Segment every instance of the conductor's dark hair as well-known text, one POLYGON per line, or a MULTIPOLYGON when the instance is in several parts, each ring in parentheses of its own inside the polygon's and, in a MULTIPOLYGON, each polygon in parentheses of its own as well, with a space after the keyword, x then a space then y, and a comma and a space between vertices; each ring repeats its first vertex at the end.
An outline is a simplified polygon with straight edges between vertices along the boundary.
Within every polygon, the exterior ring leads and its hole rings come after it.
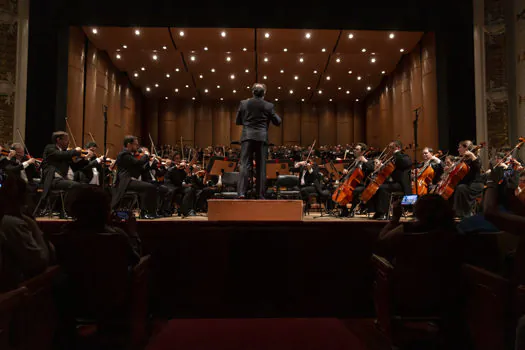
POLYGON ((54 131, 52 135, 52 143, 57 143, 58 138, 59 139, 62 139, 69 134, 63 131, 54 131))
POLYGON ((252 90, 253 96, 258 97, 262 97, 265 95, 266 91, 266 86, 263 84, 260 83, 256 83, 252 86, 252 90))
POLYGON ((128 135, 124 137, 124 139, 123 143, 124 147, 127 147, 127 145, 134 142, 137 138, 137 137, 132 135, 128 135))

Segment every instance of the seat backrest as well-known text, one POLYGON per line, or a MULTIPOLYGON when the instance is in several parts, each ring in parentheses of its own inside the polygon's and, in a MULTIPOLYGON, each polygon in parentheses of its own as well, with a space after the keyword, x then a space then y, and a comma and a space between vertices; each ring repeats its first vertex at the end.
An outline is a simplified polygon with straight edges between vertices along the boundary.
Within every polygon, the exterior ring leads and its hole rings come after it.
POLYGON ((221 180, 224 187, 225 186, 229 186, 233 187, 237 186, 238 180, 239 182, 240 173, 238 172, 225 172, 222 176, 221 180))
POLYGON ((20 309, 25 297, 27 290, 24 286, 15 290, 0 294, 0 349, 13 350, 18 348, 18 344, 23 336, 23 322, 20 322, 20 309))
POLYGON ((150 263, 151 257, 149 256, 142 257, 138 265, 135 266, 132 271, 131 284, 130 318, 131 324, 131 340, 132 349, 136 349, 143 348, 146 344, 148 337, 147 338, 148 304, 148 292, 150 263))
POLYGON ((277 188, 284 187, 288 189, 290 189, 299 186, 299 177, 294 175, 279 175, 276 182, 276 186, 277 188))
POLYGON ((500 276, 474 266, 465 264, 463 270, 467 290, 466 301, 467 299, 466 315, 469 332, 475 349, 479 350, 500 349, 506 349, 506 334, 509 309, 510 293, 509 281, 500 276))
POLYGON ((378 327, 387 338, 391 341, 392 331, 392 327, 391 323, 392 315, 392 275, 394 271, 394 267, 384 258, 374 254, 372 256, 372 262, 375 268, 374 297, 374 302, 376 313, 378 327))
POLYGON ((74 307, 81 313, 88 313, 95 317, 104 317, 108 315, 127 304, 129 288, 129 244, 125 235, 115 234, 103 234, 74 232, 73 233, 56 236, 53 240, 56 246, 58 260, 67 276, 68 283, 74 296, 74 307))
POLYGON ((60 270, 60 266, 52 266, 47 269, 41 274, 33 278, 22 283, 22 286, 27 287, 27 295, 23 307, 23 315, 25 327, 25 332, 28 336, 24 337, 21 343, 20 349, 28 349, 51 350, 53 346, 53 341, 58 323, 58 314, 55 302, 53 288, 55 284, 56 278, 60 270))

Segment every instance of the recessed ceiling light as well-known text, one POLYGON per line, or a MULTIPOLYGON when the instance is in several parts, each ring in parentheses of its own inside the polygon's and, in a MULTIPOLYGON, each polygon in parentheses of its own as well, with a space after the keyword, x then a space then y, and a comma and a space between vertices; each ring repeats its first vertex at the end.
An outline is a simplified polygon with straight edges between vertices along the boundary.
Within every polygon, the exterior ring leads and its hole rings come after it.
POLYGON ((322 90, 318 90, 318 94, 322 94, 322 90))
POLYGON ((265 76, 264 74, 263 79, 266 80, 267 78, 266 74, 265 76))
POLYGON ((281 90, 281 86, 278 86, 278 90, 281 90))
POLYGON ((308 85, 307 90, 310 90, 312 88, 309 86, 308 85))
POLYGON ((289 93, 292 94, 295 92, 292 90, 290 90, 289 93))
POLYGON ((178 90, 180 89, 176 88, 173 90, 177 93, 180 91, 178 90))
POLYGON ((350 71, 349 69, 348 74, 352 74, 353 73, 351 69, 350 71))
POLYGON ((189 85, 185 85, 185 88, 189 88, 189 85))
POLYGON ((134 30, 136 31, 134 32, 136 36, 139 36, 141 34, 140 30, 136 29, 138 30, 134 30))
POLYGON ((350 91, 348 90, 347 89, 346 94, 350 94, 350 91))
POLYGON ((170 74, 166 74, 166 78, 170 78, 170 74))
POLYGON ((372 55, 373 55, 377 54, 374 52, 369 53, 372 55))
POLYGON ((361 80, 362 78, 363 77, 359 76, 358 75, 357 80, 361 80))
POLYGON ((138 73, 134 73, 134 77, 138 77, 140 75, 138 73))
POLYGON ((367 51, 366 48, 362 48, 361 52, 362 51, 364 53, 367 51))
POLYGON ((394 33, 390 33, 389 36, 390 39, 393 39, 395 37, 394 33))
POLYGON ((367 90, 370 91, 372 89, 371 86, 367 86, 367 90))
POLYGON ((93 34, 97 34, 98 33, 98 29, 97 28, 93 28, 92 31, 93 34))
POLYGON ((283 51, 286 52, 289 50, 286 48, 284 48, 283 51))
POLYGON ((196 57, 192 55, 191 57, 190 55, 190 60, 193 61, 197 60, 196 59, 196 57))
POLYGON ((165 99, 168 100, 168 97, 166 95, 165 99))
POLYGON ((145 67, 141 67, 141 70, 144 71, 146 70, 145 67))
POLYGON ((401 47, 400 52, 404 52, 405 51, 403 47, 402 49, 401 47))
POLYGON ((323 52, 326 52, 326 49, 324 48, 323 47, 321 51, 323 52))
POLYGON ((306 100, 304 98, 300 100, 303 102, 306 100))
POLYGON ((158 56, 156 55, 154 55, 152 56, 153 60, 158 60, 158 56))
POLYGON ((221 96, 220 100, 223 101, 223 98, 221 96))
POLYGON ((195 100, 197 98, 193 97, 192 96, 192 100, 195 100))
POLYGON ((222 31, 221 34, 222 37, 226 37, 226 32, 224 31, 222 31))
POLYGON ((121 59, 121 55, 119 54, 117 54, 116 57, 117 59, 121 59))
POLYGON ((308 39, 312 38, 311 37, 311 32, 310 34, 309 32, 305 34, 305 38, 308 39))
POLYGON ((338 90, 342 90, 342 87, 338 87, 338 90))
POLYGON ((150 87, 146 87, 146 91, 150 92, 149 91, 151 90, 150 87))
POLYGON ((269 38, 270 37, 270 33, 266 32, 268 33, 265 33, 265 38, 269 38))
POLYGON ((180 31, 179 34, 179 36, 183 37, 185 35, 184 31, 180 31))
POLYGON ((373 63, 375 63, 376 62, 376 58, 371 58, 370 62, 373 63))
POLYGON ((205 89, 204 92, 207 93, 208 93, 208 89, 205 89))
POLYGON ((278 98, 275 98, 275 101, 278 101, 278 98))
POLYGON ((349 39, 352 39, 354 36, 354 34, 350 33, 348 36, 349 39))
POLYGON ((330 97, 329 101, 332 102, 332 99, 330 97))
POLYGON ((122 48, 127 49, 127 45, 122 45, 122 48))
POLYGON ((302 62, 300 63, 304 62, 304 58, 302 56, 299 60, 299 62, 302 62))
POLYGON ((213 74, 215 71, 215 69, 213 68, 210 70, 213 74))
POLYGON ((217 88, 220 88, 220 85, 217 85, 217 88))
POLYGON ((341 61, 340 57, 339 59, 338 57, 336 60, 337 63, 340 63, 341 61))
POLYGON ((358 102, 359 102, 359 99, 357 97, 355 101, 358 102))
POLYGON ((295 75, 297 76, 294 76, 294 79, 297 80, 299 79, 299 76, 295 75))
POLYGON ((237 91, 235 90, 233 90, 234 95, 237 91))
POLYGON ((332 78, 330 76, 326 76, 326 80, 330 80, 332 78))
POLYGON ((231 74, 230 77, 230 79, 235 79, 235 75, 233 74, 231 74))
POLYGON ((284 70, 281 69, 280 72, 282 75, 284 72, 284 70))
POLYGON ((175 72, 179 72, 180 70, 181 69, 177 68, 176 67, 175 72))
POLYGON ((229 56, 227 56, 226 59, 227 62, 230 62, 231 61, 231 57, 229 56))
POLYGON ((268 62, 269 59, 266 57, 264 58, 264 62, 268 62))
POLYGON ((203 75, 202 74, 198 76, 200 77, 198 78, 203 79, 203 75))
POLYGON ((157 87, 158 89, 159 85, 158 82, 157 84, 156 82, 155 87, 157 87))
POLYGON ((246 86, 246 89, 250 89, 250 87, 248 86, 246 86))
POLYGON ((243 52, 244 50, 246 53, 247 49, 248 48, 243 48, 243 52))
POLYGON ((386 74, 386 71, 383 70, 381 73, 382 74, 386 74))
POLYGON ((119 52, 122 50, 120 49, 115 50, 118 52, 119 52))
POLYGON ((315 70, 314 69, 313 74, 317 74, 318 72, 319 71, 315 70))
POLYGON ((167 50, 167 46, 163 46, 163 49, 166 50, 167 50))
POLYGON ((249 69, 245 69, 245 73, 249 73, 249 69))
POLYGON ((208 51, 208 47, 204 47, 204 50, 207 51, 208 51))

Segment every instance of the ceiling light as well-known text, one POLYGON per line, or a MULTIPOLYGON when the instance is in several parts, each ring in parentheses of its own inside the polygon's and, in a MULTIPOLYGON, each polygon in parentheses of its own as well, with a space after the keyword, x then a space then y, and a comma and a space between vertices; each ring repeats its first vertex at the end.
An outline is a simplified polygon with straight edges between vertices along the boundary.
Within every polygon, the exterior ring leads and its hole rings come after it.
POLYGON ((234 95, 236 92, 236 90, 233 90, 234 95))
POLYGON ((170 74, 166 74, 166 78, 170 78, 170 74))
POLYGON ((282 75, 284 72, 284 70, 281 69, 280 72, 282 75))
POLYGON ((235 75, 233 74, 231 74, 230 77, 230 79, 235 79, 235 75))
POLYGON ((134 77, 138 77, 140 75, 138 73, 134 73, 134 77))
POLYGON ((178 90, 180 89, 176 88, 173 90, 177 93, 180 91, 178 90))
POLYGON ((153 60, 158 60, 158 56, 156 55, 154 55, 152 56, 153 60))
POLYGON ((289 50, 286 48, 284 48, 283 51, 286 52, 289 50))
POLYGON ((92 31, 93 34, 97 34, 98 32, 99 31, 95 28, 93 28, 92 31))
POLYGON ((190 60, 193 61, 197 60, 196 59, 196 57, 192 55, 191 57, 190 55, 190 60))
POLYGON ((165 99, 168 100, 168 97, 166 95, 165 99))
POLYGON ((347 89, 346 94, 350 94, 350 91, 348 90, 347 89))
POLYGON ((249 69, 245 69, 245 73, 249 73, 249 69))
POLYGON ((319 89, 318 94, 322 94, 322 90, 320 90, 319 89))
POLYGON ((248 86, 245 87, 248 89, 250 89, 250 87, 248 86))
POLYGON ((372 89, 371 86, 367 86, 367 90, 370 91, 372 89))
POLYGON ((371 55, 375 55, 376 53, 375 52, 371 52, 371 55))
POLYGON ((351 34, 348 35, 348 38, 351 39, 355 36, 351 33, 351 34))
POLYGON ((336 60, 337 63, 340 63, 341 61, 340 57, 339 59, 338 57, 336 60))
POLYGON ((215 71, 215 69, 213 68, 210 70, 213 74, 215 71))
POLYGON ((266 32, 268 33, 265 33, 265 38, 269 38, 270 37, 270 33, 266 32))
POLYGON ((275 98, 275 101, 278 101, 278 98, 275 98))
POLYGON ((354 101, 359 102, 359 99, 355 98, 357 99, 354 101))
POLYGON ((359 76, 358 75, 357 80, 361 80, 362 78, 363 77, 359 76))
POLYGON ((295 92, 292 90, 290 90, 289 93, 292 94, 295 92))
POLYGON ((342 90, 342 87, 338 87, 338 90, 342 90))
POLYGON ((205 89, 204 92, 207 93, 208 93, 208 89, 205 89))
POLYGON ((158 89, 159 85, 158 82, 157 84, 156 82, 155 87, 157 87, 158 89))
POLYGON ((330 76, 326 76, 326 80, 330 80, 332 78, 330 76))
POLYGON ((220 88, 220 85, 217 85, 217 88, 220 88))
POLYGON ((266 80, 267 78, 266 74, 264 77, 263 75, 263 79, 266 80))
POLYGON ((402 47, 400 50, 400 52, 404 52, 405 51, 402 47))
POLYGON ((382 74, 386 74, 386 71, 383 70, 381 73, 382 74))
POLYGON ((330 97, 329 101, 332 102, 332 99, 330 97))
POLYGON ((207 51, 208 51, 208 47, 204 47, 204 50, 207 51))
POLYGON ((151 90, 150 87, 146 87, 146 91, 150 92, 149 91, 151 90))
POLYGON ((121 59, 121 55, 119 54, 117 54, 116 57, 117 59, 121 59))
POLYGON ((138 30, 135 30, 135 35, 138 36, 141 34, 140 30, 136 29, 138 30))
POLYGON ((326 49, 324 48, 323 47, 321 51, 323 52, 326 52, 326 49))
POLYGON ((308 85, 307 90, 310 90, 312 88, 309 86, 308 85))
POLYGON ((202 79, 203 79, 203 75, 199 75, 199 78, 202 79))
POLYGON ((226 61, 230 62, 231 61, 231 57, 229 56, 227 56, 226 59, 226 61))
POLYGON ((178 72, 181 70, 178 68, 176 68, 175 71, 178 72))
POLYGON ((122 48, 127 49, 127 45, 122 45, 122 48))
POLYGON ((185 88, 189 88, 189 85, 185 85, 185 88))
POLYGON ((302 102, 306 101, 303 99, 305 98, 301 99, 302 102))
POLYGON ((299 79, 299 76, 295 75, 297 76, 294 76, 294 79, 297 80, 299 79))
POLYGON ((281 90, 281 86, 278 86, 278 90, 281 90))
POLYGON ((350 69, 348 72, 348 74, 352 74, 353 73, 350 69))
POLYGON ((313 74, 317 74, 318 72, 319 71, 315 70, 314 69, 313 74))
POLYGON ((393 39, 395 37, 394 33, 390 33, 389 36, 390 39, 393 39))
POLYGON ((309 32, 305 34, 305 38, 308 39, 312 38, 311 37, 311 32, 310 34, 309 32))
POLYGON ((220 100, 223 101, 223 98, 221 96, 220 100))
POLYGON ((221 34, 222 37, 226 37, 226 32, 224 31, 222 31, 221 34))
POLYGON ((366 48, 362 48, 362 50, 361 50, 363 53, 367 51, 366 48))
POLYGON ((195 100, 197 98, 193 97, 192 96, 192 100, 195 100))
POLYGON ((247 48, 243 48, 243 51, 247 51, 247 48))
POLYGON ((371 58, 370 62, 373 63, 375 63, 376 62, 376 58, 371 58))
POLYGON ((118 52, 119 52, 122 50, 120 49, 115 50, 118 52))
POLYGON ((180 31, 179 34, 179 36, 183 37, 185 35, 184 31, 180 31))
POLYGON ((163 49, 166 50, 167 50, 167 46, 163 46, 163 49))
POLYGON ((146 70, 145 67, 141 67, 141 70, 144 71, 146 70))
POLYGON ((268 62, 268 58, 266 56, 264 59, 264 62, 268 62))
POLYGON ((302 62, 300 63, 304 62, 304 58, 301 57, 299 60, 299 62, 302 62))

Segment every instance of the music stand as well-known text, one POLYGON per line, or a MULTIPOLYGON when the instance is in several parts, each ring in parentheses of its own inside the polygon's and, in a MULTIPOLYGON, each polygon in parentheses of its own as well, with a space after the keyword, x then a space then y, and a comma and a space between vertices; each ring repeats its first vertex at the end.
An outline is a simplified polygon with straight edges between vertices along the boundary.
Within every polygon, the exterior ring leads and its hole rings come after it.
POLYGON ((238 159, 231 159, 231 158, 212 156, 209 161, 206 170, 209 175, 217 175, 215 176, 221 175, 226 172, 234 172, 237 166, 238 159))
POLYGON ((267 160, 266 165, 266 179, 268 180, 272 179, 277 179, 278 175, 290 175, 290 168, 294 168, 294 164, 292 160, 284 159, 275 159, 273 160, 267 160))
POLYGON ((331 176, 332 173, 333 174, 335 179, 339 179, 342 175, 343 174, 343 170, 346 169, 351 162, 350 160, 334 160, 336 161, 332 161, 333 167, 330 164, 330 162, 325 163, 325 167, 331 176))

